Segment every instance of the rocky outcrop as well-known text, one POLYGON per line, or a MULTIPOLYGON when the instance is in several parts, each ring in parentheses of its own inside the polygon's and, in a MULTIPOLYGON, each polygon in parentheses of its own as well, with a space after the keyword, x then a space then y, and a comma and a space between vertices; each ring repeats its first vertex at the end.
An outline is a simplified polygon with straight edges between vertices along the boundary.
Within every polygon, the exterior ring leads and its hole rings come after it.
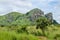
POLYGON ((41 10, 37 8, 36 8, 32 10, 27 13, 26 16, 27 14, 29 19, 30 17, 30 21, 35 21, 38 17, 43 16, 44 16, 44 12, 41 10))
POLYGON ((49 20, 51 21, 49 22, 53 22, 53 14, 51 12, 46 14, 45 13, 45 17, 49 20))
POLYGON ((54 15, 50 12, 46 14, 43 14, 45 13, 41 10, 37 8, 36 8, 32 10, 26 13, 26 14, 30 20, 30 21, 35 22, 36 19, 42 16, 45 16, 52 24, 54 21, 53 16, 54 15))
POLYGON ((26 13, 26 14, 30 20, 30 21, 35 22, 36 19, 42 16, 45 16, 52 24, 53 22, 53 14, 50 12, 46 14, 43 14, 45 13, 41 10, 37 8, 36 8, 32 10, 26 13))

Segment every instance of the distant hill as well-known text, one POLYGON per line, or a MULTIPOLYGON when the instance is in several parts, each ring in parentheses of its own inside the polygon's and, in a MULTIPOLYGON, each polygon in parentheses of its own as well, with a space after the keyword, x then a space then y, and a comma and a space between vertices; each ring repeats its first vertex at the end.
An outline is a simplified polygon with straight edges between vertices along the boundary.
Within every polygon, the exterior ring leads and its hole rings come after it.
POLYGON ((26 18, 28 17, 24 16, 26 15, 18 12, 11 12, 5 15, 1 16, 0 17, 0 26, 4 26, 11 25, 16 25, 14 26, 19 25, 24 25, 22 24, 26 25, 30 23, 27 22, 30 22, 29 19, 26 18))
POLYGON ((40 17, 43 16, 44 16, 49 20, 51 20, 51 22, 57 23, 53 18, 53 17, 52 13, 43 14, 45 13, 41 10, 37 8, 34 9, 30 10, 30 11, 25 14, 24 14, 17 12, 11 12, 5 15, 1 16, 0 17, 0 26, 12 25, 16 25, 14 26, 19 25, 31 25, 35 24, 35 20, 40 17))

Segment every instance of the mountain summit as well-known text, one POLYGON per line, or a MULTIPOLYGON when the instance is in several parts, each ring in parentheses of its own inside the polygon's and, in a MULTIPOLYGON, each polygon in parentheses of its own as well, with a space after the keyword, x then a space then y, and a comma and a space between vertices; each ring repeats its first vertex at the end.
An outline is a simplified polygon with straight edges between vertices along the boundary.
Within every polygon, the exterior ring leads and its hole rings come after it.
POLYGON ((37 19, 39 17, 44 15, 44 12, 41 10, 37 8, 33 9, 25 14, 29 17, 27 18, 30 18, 31 21, 33 21, 37 19))

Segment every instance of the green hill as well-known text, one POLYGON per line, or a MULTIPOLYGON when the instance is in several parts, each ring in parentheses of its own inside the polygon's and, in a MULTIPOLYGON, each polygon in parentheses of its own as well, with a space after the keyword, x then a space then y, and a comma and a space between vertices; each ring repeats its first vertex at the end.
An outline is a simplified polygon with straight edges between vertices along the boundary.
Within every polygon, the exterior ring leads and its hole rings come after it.
POLYGON ((24 14, 17 12, 11 12, 5 15, 1 16, 0 17, 0 40, 60 40, 60 24, 58 24, 56 20, 53 19, 53 14, 50 12, 46 14, 43 14, 45 13, 41 10, 37 8, 31 10, 30 11, 25 14, 24 14), (38 30, 37 28, 38 26, 38 30), (45 19, 44 20, 44 18, 45 18, 45 19), (50 22, 51 22, 51 23, 50 24, 50 22), (43 30, 42 31, 42 29, 43 29, 43 30))
MULTIPOLYGON (((0 26, 13 25, 13 24, 16 25, 26 25, 24 24, 28 25, 26 24, 31 25, 35 25, 36 23, 35 24, 36 19, 37 19, 42 16, 44 16, 48 19, 53 21, 53 17, 52 13, 44 14, 45 13, 41 10, 37 8, 31 10, 30 11, 25 14, 24 14, 17 12, 11 12, 5 15, 1 16, 0 17, 0 26)), ((56 22, 55 21, 55 23, 56 23, 56 22)))
POLYGON ((1 16, 0 17, 0 26, 13 25, 24 25, 22 24, 26 23, 29 24, 26 22, 29 22, 29 19, 26 18, 28 17, 24 16, 26 15, 18 12, 12 12, 5 15, 1 16))

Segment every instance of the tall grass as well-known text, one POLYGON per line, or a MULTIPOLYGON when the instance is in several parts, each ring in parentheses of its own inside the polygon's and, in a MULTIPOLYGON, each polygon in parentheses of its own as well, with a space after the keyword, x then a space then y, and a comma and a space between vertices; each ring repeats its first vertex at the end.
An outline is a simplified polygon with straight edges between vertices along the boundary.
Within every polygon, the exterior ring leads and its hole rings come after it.
POLYGON ((14 40, 16 38, 15 33, 14 35, 11 31, 11 33, 6 31, 0 31, 0 40, 14 40))
POLYGON ((26 34, 17 34, 14 32, 10 32, 4 31, 0 31, 0 40, 38 40, 35 36, 28 34, 30 35, 26 34))

